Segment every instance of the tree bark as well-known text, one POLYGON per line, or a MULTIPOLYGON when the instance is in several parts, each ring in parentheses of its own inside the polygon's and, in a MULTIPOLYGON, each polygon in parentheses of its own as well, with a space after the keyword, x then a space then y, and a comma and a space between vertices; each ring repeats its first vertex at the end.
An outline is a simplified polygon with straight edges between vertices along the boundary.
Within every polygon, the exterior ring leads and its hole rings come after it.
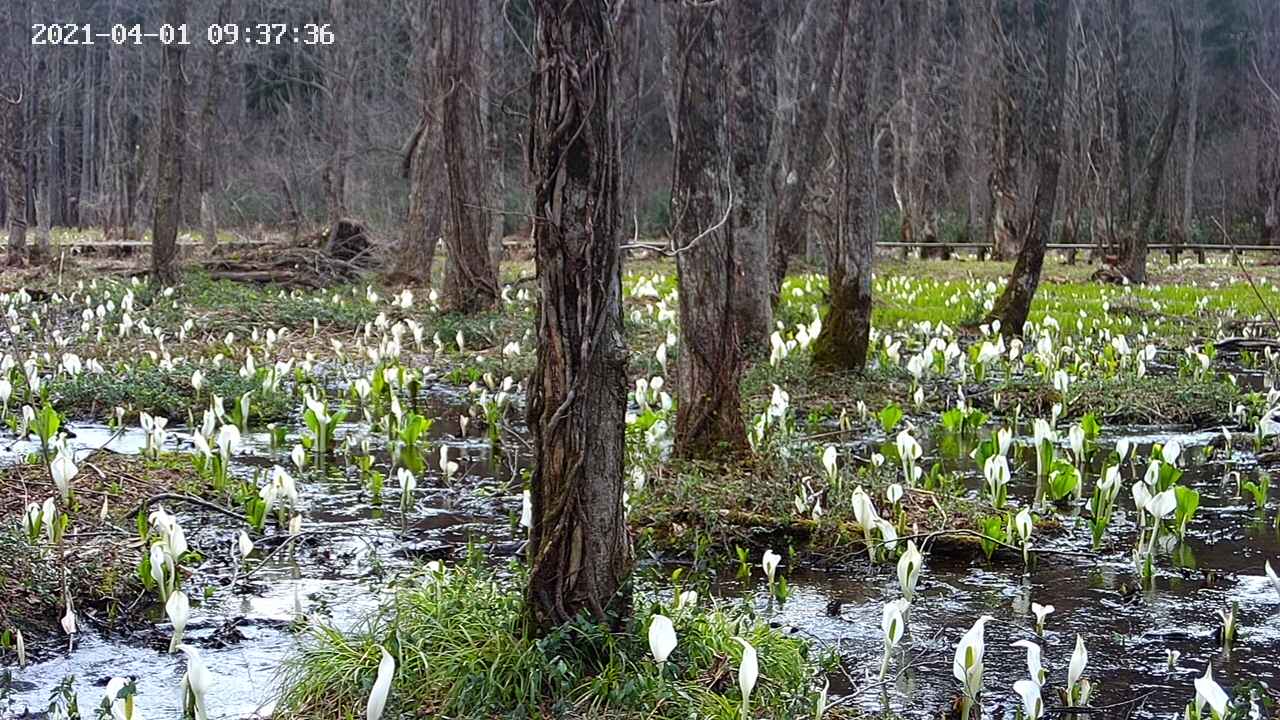
POLYGON ((536 26, 529 155, 535 202, 533 231, 540 288, 537 364, 529 385, 528 423, 533 433, 535 460, 531 486, 533 520, 528 548, 531 562, 525 619, 534 633, 542 635, 584 612, 597 621, 622 617, 629 609, 628 579, 633 561, 623 502, 623 474, 627 355, 623 336, 619 234, 620 145, 614 110, 614 42, 608 3, 571 0, 533 0, 536 26))
MULTIPOLYGON (((216 144, 217 117, 222 95, 224 53, 221 46, 212 46, 209 50, 209 64, 206 90, 200 113, 200 152, 197 176, 199 185, 199 220, 206 247, 211 250, 217 246, 217 217, 213 196, 218 166, 216 144)), ((225 23, 228 15, 228 1, 223 0, 219 7, 217 18, 219 23, 225 23)))
POLYGON ((1183 101, 1182 95, 1186 72, 1186 61, 1183 49, 1182 29, 1177 10, 1171 6, 1169 16, 1173 51, 1170 86, 1160 122, 1149 146, 1143 174, 1141 205, 1137 222, 1128 238, 1121 264, 1122 270, 1129 281, 1136 284, 1145 283, 1147 278, 1146 268, 1150 233, 1157 209, 1160 187, 1163 179, 1167 158, 1173 142, 1183 101))
POLYGON ((875 238, 878 230, 870 199, 876 189, 876 169, 877 138, 873 107, 879 91, 881 63, 880 44, 869 22, 870 9, 851 5, 842 20, 844 41, 836 126, 839 130, 836 142, 838 175, 836 193, 837 219, 830 256, 829 282, 830 304, 819 335, 811 347, 814 367, 862 372, 866 364, 872 308, 872 272, 875 238))
POLYGON ((496 110, 501 104, 495 100, 496 81, 504 58, 502 53, 504 33, 503 24, 498 21, 500 11, 499 0, 480 0, 479 7, 480 29, 480 51, 477 57, 479 114, 482 155, 483 201, 482 215, 487 244, 493 267, 498 268, 504 256, 505 164, 504 141, 499 129, 501 116, 496 110))
MULTIPOLYGON (((325 109, 326 113, 327 153, 323 164, 321 180, 325 195, 326 211, 332 243, 335 239, 339 221, 348 215, 348 170, 352 140, 353 87, 355 70, 354 43, 336 43, 327 50, 325 109)), ((342 27, 346 22, 345 3, 341 0, 328 0, 328 16, 336 27, 342 27)))
POLYGON ((4 13, 0 13, 0 60, 7 70, 0 77, 0 174, 3 178, 3 191, 6 197, 5 215, 8 233, 8 263, 15 264, 26 262, 28 213, 26 186, 26 173, 23 111, 30 89, 26 87, 22 64, 22 48, 20 39, 26 32, 23 24, 27 15, 27 0, 23 0, 4 13))
MULTIPOLYGON (((177 234, 181 216, 181 203, 183 182, 182 167, 182 145, 185 134, 185 92, 182 68, 183 46, 172 42, 162 48, 162 89, 157 136, 157 151, 156 190, 152 228, 151 281, 156 284, 171 285, 177 280, 177 234)), ((166 7, 166 21, 176 27, 186 22, 187 0, 168 0, 166 7)))
POLYGON ((389 276, 394 281, 430 285, 436 248, 441 232, 441 206, 438 179, 443 173, 440 154, 438 101, 433 69, 439 61, 439 14, 437 4, 421 3, 413 19, 415 36, 413 73, 418 89, 420 122, 402 153, 402 175, 410 181, 406 229, 395 251, 389 276))
POLYGON ((1188 97, 1185 156, 1183 183, 1183 199, 1181 229, 1184 241, 1192 241, 1194 237, 1194 195, 1196 164, 1198 143, 1199 102, 1201 79, 1203 68, 1203 45, 1204 21, 1198 5, 1195 5, 1194 34, 1192 39, 1191 70, 1190 82, 1187 89, 1188 97))
POLYGON ((739 292, 732 310, 742 353, 746 355, 766 354, 773 325, 771 285, 760 281, 762 273, 770 267, 768 225, 768 162, 775 94, 774 46, 776 13, 775 0, 737 0, 727 10, 729 80, 731 91, 728 110, 730 143, 734 186, 734 207, 732 219, 734 224, 735 278, 739 292))
POLYGON ((733 181, 726 120, 725 7, 682 4, 671 12, 675 25, 672 45, 677 127, 672 195, 673 241, 677 250, 677 263, 681 341, 677 366, 679 399, 674 450, 679 457, 713 459, 745 451, 747 444, 740 403, 741 352, 733 312, 738 300, 734 224, 732 216, 733 181))
POLYGON ((1062 131, 1064 119, 1067 58, 1072 26, 1070 20, 1071 0, 1050 0, 1049 23, 1044 32, 1048 49, 1047 81, 1038 100, 1039 111, 1032 134, 1037 152, 1038 178, 1032 201, 1031 216, 1013 269, 1005 288, 988 316, 988 320, 999 320, 1004 335, 1021 335, 1039 282, 1046 250, 1051 236, 1062 156, 1062 131))
POLYGON ((498 296, 497 270, 488 246, 488 225, 484 208, 486 163, 482 131, 480 124, 476 74, 472 63, 479 44, 479 28, 471 16, 471 10, 462 3, 446 2, 441 7, 443 18, 436 84, 441 94, 441 128, 447 191, 447 227, 445 236, 448 249, 446 261, 443 293, 445 306, 452 311, 470 313, 492 308, 498 296))
POLYGON ((1133 0, 1111 0, 1113 22, 1116 26, 1117 40, 1113 64, 1117 156, 1121 172, 1121 225, 1127 233, 1132 219, 1133 185, 1133 162, 1132 123, 1130 112, 1132 53, 1132 41, 1134 26, 1133 0))
MULTIPOLYGON (((1007 26, 1002 17, 1002 0, 992 0, 989 11, 990 17, 991 47, 995 48, 997 59, 992 65, 997 77, 992 100, 991 143, 991 169, 987 180, 990 199, 988 231, 993 259, 1005 260, 1019 255, 1021 236, 1018 219, 1017 163, 1021 127, 1013 85, 1018 72, 1017 55, 1009 45, 1014 42, 1013 32, 1018 28, 1007 26)), ((1014 9, 1010 17, 1016 20, 1018 11, 1014 9)))
POLYGON ((824 24, 813 52, 818 55, 815 61, 806 65, 811 71, 802 73, 796 84, 801 87, 795 124, 787 141, 788 150, 777 177, 775 210, 770 218, 771 225, 770 256, 772 281, 771 304, 776 307, 788 269, 790 257, 805 252, 806 211, 803 204, 810 192, 825 148, 823 133, 826 127, 844 27, 842 7, 838 0, 822 3, 823 9, 811 22, 824 24))

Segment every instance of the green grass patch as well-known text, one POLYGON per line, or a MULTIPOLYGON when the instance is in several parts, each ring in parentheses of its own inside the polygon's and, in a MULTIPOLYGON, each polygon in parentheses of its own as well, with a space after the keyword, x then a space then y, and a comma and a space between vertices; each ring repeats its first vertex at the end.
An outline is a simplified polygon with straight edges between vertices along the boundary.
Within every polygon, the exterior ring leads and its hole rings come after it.
POLYGON ((375 678, 383 645, 398 661, 390 699, 390 717, 511 718, 618 718, 686 720, 693 718, 737 720, 742 702, 736 676, 743 649, 734 637, 747 639, 759 652, 760 678, 751 697, 752 717, 788 718, 811 717, 821 683, 806 644, 769 627, 745 610, 703 606, 676 608, 641 599, 618 633, 582 619, 538 640, 519 631, 522 606, 519 578, 501 577, 475 563, 451 569, 425 572, 395 594, 394 600, 347 634, 329 627, 316 627, 303 649, 284 664, 279 717, 324 719, 361 716, 375 678), (646 632, 654 611, 672 618, 680 644, 660 669, 650 655, 646 632))

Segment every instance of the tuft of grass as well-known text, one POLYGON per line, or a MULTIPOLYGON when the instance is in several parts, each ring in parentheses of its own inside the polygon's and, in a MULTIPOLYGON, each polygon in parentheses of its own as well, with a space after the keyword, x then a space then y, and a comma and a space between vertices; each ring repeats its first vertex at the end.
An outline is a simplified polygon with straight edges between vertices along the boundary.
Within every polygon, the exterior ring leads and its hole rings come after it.
POLYGON ((431 569, 395 594, 394 601, 347 634, 325 625, 314 629, 309 642, 284 665, 278 715, 288 718, 343 718, 360 715, 377 672, 381 644, 397 659, 397 670, 391 694, 391 716, 470 718, 634 718, 682 720, 697 718, 737 720, 742 703, 735 677, 742 650, 735 637, 747 639, 759 653, 760 679, 750 700, 755 717, 790 718, 811 716, 817 695, 816 666, 803 642, 783 635, 746 612, 717 607, 668 608, 655 601, 640 601, 618 633, 582 618, 543 638, 526 637, 520 630, 522 603, 518 577, 503 577, 473 564, 449 569, 431 569), (654 612, 668 614, 674 623, 680 644, 662 669, 649 656, 647 626, 654 612))

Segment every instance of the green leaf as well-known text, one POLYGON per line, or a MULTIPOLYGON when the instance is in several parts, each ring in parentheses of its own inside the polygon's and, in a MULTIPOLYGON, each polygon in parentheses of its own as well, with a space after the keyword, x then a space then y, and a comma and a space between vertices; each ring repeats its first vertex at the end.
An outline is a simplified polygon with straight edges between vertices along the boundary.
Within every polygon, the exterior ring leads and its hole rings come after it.
POLYGON ((899 406, 895 404, 890 404, 882 409, 877 416, 883 429, 886 434, 891 433, 898 424, 903 419, 903 412, 899 406))

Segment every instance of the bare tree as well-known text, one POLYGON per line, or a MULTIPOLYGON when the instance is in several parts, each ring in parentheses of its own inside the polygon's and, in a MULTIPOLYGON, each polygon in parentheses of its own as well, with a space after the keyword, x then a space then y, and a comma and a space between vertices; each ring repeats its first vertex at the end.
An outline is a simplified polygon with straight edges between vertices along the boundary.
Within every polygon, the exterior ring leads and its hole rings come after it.
POLYGON ((390 277, 401 282, 431 283, 434 257, 441 229, 441 206, 437 184, 442 174, 439 122, 439 89, 433 82, 438 75, 432 71, 438 62, 440 14, 437 3, 418 4, 418 12, 413 16, 414 44, 413 76, 418 95, 419 121, 401 153, 402 160, 401 173, 410 183, 408 203, 407 224, 393 258, 390 277))
MULTIPOLYGON (((211 249, 217 245, 218 220, 214 197, 218 174, 217 131, 218 108, 222 103, 224 80, 224 66, 228 61, 229 48, 222 45, 212 45, 208 51, 208 61, 204 96, 199 116, 199 157, 196 175, 199 201, 199 223, 206 247, 211 249)), ((230 16, 230 0, 221 0, 217 9, 217 23, 227 23, 230 16)))
POLYGON ((631 572, 632 557, 623 504, 623 473, 627 356, 623 338, 619 236, 620 143, 614 109, 615 78, 613 25, 609 3, 568 0, 535 0, 535 65, 528 155, 534 191, 534 236, 541 295, 538 320, 538 361, 529 385, 528 421, 534 437, 535 465, 531 488, 533 519, 528 553, 531 560, 526 616, 535 633, 544 633, 584 612, 598 621, 630 605, 624 582, 631 572))
POLYGON ((873 158, 877 151, 876 117, 881 78, 881 45, 869 21, 879 11, 881 3, 850 3, 841 21, 844 39, 833 135, 836 149, 836 221, 829 256, 830 305, 812 349, 812 362, 816 367, 860 371, 864 369, 867 355, 872 306, 872 269, 875 239, 878 230, 870 197, 875 191, 876 181, 873 158))
POLYGON ((774 0, 737 0, 727 9, 727 51, 730 94, 728 105, 728 132, 734 184, 734 208, 731 219, 734 223, 735 275, 738 293, 732 312, 737 326, 738 339, 744 354, 763 354, 767 351, 773 320, 770 284, 760 281, 760 271, 769 267, 768 206, 768 161, 775 95, 774 41, 777 5, 774 0))
POLYGON ((452 310, 469 313, 492 307, 498 296, 497 270, 488 243, 489 229, 484 201, 487 166, 478 90, 480 79, 472 62, 479 49, 480 27, 465 4, 446 2, 441 6, 440 44, 435 85, 440 92, 440 116, 445 172, 448 187, 445 237, 448 249, 446 261, 443 293, 445 305, 452 310))
MULTIPOLYGON (((157 149, 156 191, 152 229, 151 278, 153 283, 173 284, 177 277, 177 235, 181 217, 183 178, 182 148, 185 135, 185 86, 182 67, 184 47, 176 42, 163 46, 161 75, 163 84, 156 136, 157 149)), ((187 0, 167 0, 165 21, 176 28, 187 21, 187 0)))
MULTIPOLYGON (((354 43, 340 42, 332 45, 325 51, 325 110, 327 150, 321 173, 325 197, 327 221, 329 226, 331 243, 338 241, 339 223, 348 213, 349 164, 352 152, 355 101, 356 47, 354 43)), ((339 26, 345 25, 347 20, 347 4, 341 0, 329 0, 328 17, 339 26)))
MULTIPOLYGON (((1011 47, 1011 33, 1002 11, 1004 0, 991 0, 990 11, 991 40, 990 46, 995 48, 998 60, 991 64, 997 79, 992 104, 990 173, 988 179, 990 202, 988 226, 993 256, 998 259, 1006 259, 1018 255, 1021 235, 1018 225, 1017 159, 1019 154, 1021 124, 1014 95, 1019 62, 1017 54, 1011 47)), ((1010 20, 1017 20, 1017 9, 1008 14, 1010 20)))
POLYGON ((737 253, 732 218, 734 186, 726 123, 725 6, 682 1, 671 13, 674 24, 670 64, 672 70, 676 140, 671 199, 673 235, 677 256, 681 341, 677 374, 679 398, 674 448, 680 456, 698 458, 717 458, 745 450, 747 445, 740 404, 741 351, 733 312, 738 299, 737 253))
POLYGON ((1280 236, 1280 7, 1263 0, 1255 0, 1252 17, 1258 36, 1250 53, 1249 63, 1252 74, 1250 85, 1254 91, 1250 103, 1249 124, 1257 139, 1258 152, 1256 159, 1257 175, 1255 189, 1259 235, 1263 242, 1274 243, 1280 236))
POLYGON ((1048 52, 1045 85, 1038 95, 1037 108, 1031 133, 1037 158, 1038 177, 1032 201, 1030 216, 1015 264, 1004 290, 997 299, 988 317, 1001 322, 1001 331, 1007 335, 1021 335, 1039 282, 1044 258, 1051 235, 1062 159, 1062 133, 1068 49, 1072 28, 1070 17, 1071 0, 1048 0, 1048 22, 1043 32, 1048 52))
POLYGON ((1183 34, 1177 9, 1171 4, 1169 10, 1170 31, 1172 36, 1172 55, 1171 80, 1161 119, 1149 145, 1143 173, 1141 204, 1136 224, 1126 239, 1120 264, 1121 270, 1131 283, 1145 283, 1147 278, 1146 268, 1150 233, 1156 216, 1159 193, 1165 170, 1167 157, 1172 146, 1183 102, 1182 94, 1187 67, 1183 49, 1183 34))
POLYGON ((1191 54, 1189 60, 1191 73, 1187 90, 1187 115, 1183 175, 1182 214, 1180 225, 1180 233, 1184 242, 1192 239, 1195 210, 1194 192, 1198 141, 1199 111, 1204 59, 1204 44, 1205 20, 1197 1, 1192 3, 1193 13, 1191 33, 1191 54))
POLYGON ((805 5, 806 14, 783 47, 782 52, 790 51, 799 56, 789 62, 779 62, 780 88, 794 89, 794 94, 780 101, 780 112, 795 117, 791 122, 780 122, 774 138, 778 159, 775 177, 775 207, 770 219, 772 294, 771 300, 776 306, 791 257, 804 251, 806 216, 805 206, 826 150, 823 134, 826 127, 845 24, 841 21, 844 6, 837 0, 812 0, 805 5), (817 37, 810 53, 803 52, 805 37, 817 37))
POLYGON ((25 262, 27 250, 26 234, 28 218, 24 126, 24 108, 28 88, 24 87, 25 75, 21 70, 23 66, 21 40, 27 30, 22 26, 27 16, 28 0, 22 0, 0 16, 0 61, 8 69, 0 78, 0 172, 3 176, 3 185, 8 235, 8 263, 13 264, 25 262))

